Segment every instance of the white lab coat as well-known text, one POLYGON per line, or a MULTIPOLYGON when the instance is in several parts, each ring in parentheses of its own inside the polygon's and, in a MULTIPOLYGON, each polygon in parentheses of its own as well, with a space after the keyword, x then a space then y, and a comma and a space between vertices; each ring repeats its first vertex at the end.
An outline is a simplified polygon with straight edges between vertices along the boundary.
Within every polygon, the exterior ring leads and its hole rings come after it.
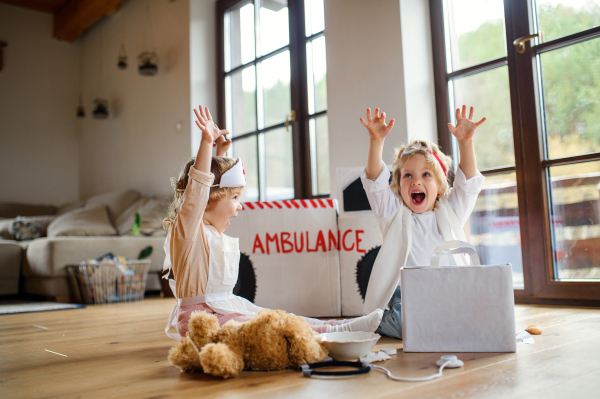
MULTIPOLYGON (((458 169, 453 189, 439 199, 433 211, 437 228, 428 235, 425 243, 422 236, 414 237, 413 228, 418 221, 419 215, 413 213, 391 190, 388 182, 390 174, 389 169, 382 163, 382 171, 376 180, 368 180, 364 172, 361 178, 371 206, 379 224, 384 240, 376 260, 370 277, 365 300, 364 313, 367 314, 376 309, 385 309, 396 288, 400 283, 401 268, 408 264, 412 266, 425 266, 430 264, 411 264, 430 258, 431 250, 443 241, 454 240, 466 241, 463 226, 472 211, 485 178, 478 171, 476 176, 467 181, 462 170, 458 169), (412 245, 416 240, 420 240, 418 245, 412 245), (425 253, 410 253, 416 250, 425 253)), ((466 259, 461 255, 453 255, 454 264, 466 265, 466 259)))

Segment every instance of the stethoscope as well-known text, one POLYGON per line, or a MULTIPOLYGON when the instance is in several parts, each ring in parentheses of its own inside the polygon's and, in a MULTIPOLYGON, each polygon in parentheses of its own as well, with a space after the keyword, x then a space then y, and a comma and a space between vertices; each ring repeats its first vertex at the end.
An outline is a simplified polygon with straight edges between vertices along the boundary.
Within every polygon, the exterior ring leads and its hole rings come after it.
POLYGON ((381 366, 373 365, 368 363, 345 361, 328 361, 301 365, 298 370, 303 373, 303 377, 311 378, 312 377, 332 379, 352 377, 368 373, 372 369, 383 372, 389 378, 393 380, 400 381, 417 382, 431 380, 442 376, 442 372, 444 368, 454 368, 461 367, 465 364, 454 355, 444 355, 435 363, 439 367, 438 372, 429 376, 417 378, 400 377, 392 375, 389 370, 381 366), (316 369, 326 367, 347 367, 354 368, 357 370, 331 371, 320 371, 316 369))

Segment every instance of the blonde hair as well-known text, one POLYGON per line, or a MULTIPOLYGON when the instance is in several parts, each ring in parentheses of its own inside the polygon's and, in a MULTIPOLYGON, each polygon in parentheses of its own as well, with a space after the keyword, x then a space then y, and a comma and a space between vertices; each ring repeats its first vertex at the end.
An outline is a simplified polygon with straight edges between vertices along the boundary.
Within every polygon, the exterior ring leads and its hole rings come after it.
MULTIPOLYGON (((424 140, 415 139, 396 150, 396 154, 394 158, 393 167, 393 177, 390 186, 391 190, 400 198, 402 198, 400 193, 401 183, 401 170, 409 159, 419 155, 424 157, 428 166, 431 168, 435 176, 439 189, 443 194, 447 193, 453 182, 454 175, 453 173, 452 158, 442 153, 437 144, 424 140), (438 161, 432 153, 437 155, 447 172, 447 177, 438 161)), ((440 195, 438 194, 438 200, 440 195)))
MULTIPOLYGON (((178 179, 170 178, 175 191, 174 198, 169 207, 167 216, 163 221, 163 225, 164 229, 168 229, 175 219, 183 201, 184 193, 189 181, 189 174, 190 168, 194 165, 196 158, 192 157, 183 167, 178 179)), ((238 161, 228 157, 212 157, 211 164, 211 172, 215 177, 213 185, 218 185, 224 173, 233 167, 238 161)), ((229 195, 241 191, 242 187, 230 187, 222 188, 218 187, 211 187, 207 207, 208 211, 216 202, 229 195)))

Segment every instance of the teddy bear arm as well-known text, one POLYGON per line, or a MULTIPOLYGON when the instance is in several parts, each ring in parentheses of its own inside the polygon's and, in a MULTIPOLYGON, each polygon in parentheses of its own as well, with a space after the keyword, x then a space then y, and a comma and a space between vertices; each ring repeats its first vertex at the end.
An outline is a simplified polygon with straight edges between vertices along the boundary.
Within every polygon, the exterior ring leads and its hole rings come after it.
POLYGON ((236 347, 231 348, 223 343, 213 343, 205 346, 200 352, 200 362, 205 373, 224 378, 229 378, 237 376, 244 368, 243 356, 241 350, 236 347))
POLYGON ((198 352, 191 343, 188 338, 182 338, 176 345, 172 347, 168 355, 169 362, 184 372, 202 371, 202 368, 198 352))

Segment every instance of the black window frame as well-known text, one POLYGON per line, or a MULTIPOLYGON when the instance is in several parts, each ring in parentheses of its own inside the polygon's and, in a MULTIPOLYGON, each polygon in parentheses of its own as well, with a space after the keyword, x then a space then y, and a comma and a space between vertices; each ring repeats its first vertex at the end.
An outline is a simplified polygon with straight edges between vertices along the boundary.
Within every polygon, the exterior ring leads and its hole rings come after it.
MULTIPOLYGON (((309 119, 328 114, 326 110, 309 115, 308 108, 308 98, 306 57, 306 43, 312 40, 325 35, 325 30, 307 37, 305 33, 305 0, 288 0, 289 30, 289 44, 266 55, 257 57, 252 61, 225 72, 224 51, 224 17, 227 11, 242 3, 255 1, 241 0, 218 0, 217 5, 216 22, 217 36, 217 121, 220 126, 226 126, 226 118, 225 77, 244 68, 269 58, 287 50, 290 52, 290 78, 291 106, 296 116, 295 120, 289 122, 292 132, 293 160, 294 192, 294 199, 328 198, 330 194, 313 195, 309 125, 309 119)), ((285 122, 233 137, 233 140, 245 138, 285 126, 285 122)), ((266 200, 258 194, 260 202, 266 200)), ((259 180, 261 174, 259 170, 259 180)))
POLYGON ((584 281, 558 280, 554 278, 554 260, 552 254, 552 229, 550 225, 550 208, 548 167, 558 165, 564 165, 586 161, 600 160, 600 152, 591 153, 547 160, 545 152, 543 121, 539 109, 541 103, 536 54, 592 39, 600 39, 600 27, 596 27, 544 43, 527 42, 525 54, 518 54, 513 42, 518 38, 534 34, 535 11, 532 0, 504 0, 504 13, 506 32, 507 56, 452 72, 447 74, 443 0, 429 0, 437 123, 438 142, 445 152, 453 155, 452 137, 446 123, 452 122, 448 88, 448 80, 480 72, 504 65, 508 65, 515 158, 515 165, 511 166, 482 170, 482 175, 491 175, 509 172, 516 172, 524 281, 524 289, 515 289, 515 300, 519 303, 595 306, 600 306, 600 281, 584 281))

